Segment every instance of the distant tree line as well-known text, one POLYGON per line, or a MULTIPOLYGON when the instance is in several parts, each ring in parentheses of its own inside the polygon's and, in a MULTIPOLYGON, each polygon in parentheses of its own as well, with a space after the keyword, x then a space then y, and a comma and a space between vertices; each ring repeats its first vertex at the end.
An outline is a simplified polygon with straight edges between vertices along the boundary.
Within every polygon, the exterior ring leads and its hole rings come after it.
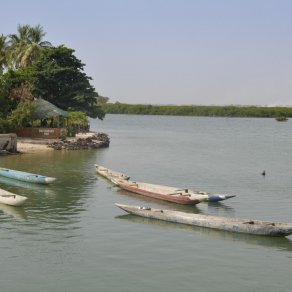
POLYGON ((197 116, 220 117, 256 117, 275 118, 281 116, 288 117, 286 118, 292 117, 292 108, 288 107, 271 107, 249 106, 213 106, 191 105, 156 105, 134 104, 128 104, 116 102, 117 103, 107 103, 102 105, 102 108, 105 113, 114 114, 123 114, 150 115, 159 115, 182 116, 197 116))

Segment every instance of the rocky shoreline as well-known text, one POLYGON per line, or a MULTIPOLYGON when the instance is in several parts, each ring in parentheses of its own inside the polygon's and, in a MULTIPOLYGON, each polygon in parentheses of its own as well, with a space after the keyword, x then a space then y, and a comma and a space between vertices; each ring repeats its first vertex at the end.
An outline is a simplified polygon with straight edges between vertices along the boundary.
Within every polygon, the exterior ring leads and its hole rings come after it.
POLYGON ((92 149, 93 149, 110 147, 109 146, 110 142, 110 140, 107 134, 103 133, 96 133, 92 134, 80 134, 75 137, 77 138, 71 139, 61 140, 52 142, 47 145, 49 148, 53 148, 55 150, 63 150, 61 149, 70 150, 92 149))

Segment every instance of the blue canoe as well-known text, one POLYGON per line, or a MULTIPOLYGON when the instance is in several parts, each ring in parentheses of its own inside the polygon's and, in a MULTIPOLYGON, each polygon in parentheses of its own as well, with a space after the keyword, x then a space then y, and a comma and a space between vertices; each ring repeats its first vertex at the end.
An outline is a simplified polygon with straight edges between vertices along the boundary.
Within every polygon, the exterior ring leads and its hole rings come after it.
POLYGON ((42 176, 44 175, 35 174, 21 171, 20 171, 9 169, 4 168, 0 168, 0 176, 1 176, 22 181, 33 183, 43 184, 47 184, 51 183, 57 179, 53 177, 42 176))

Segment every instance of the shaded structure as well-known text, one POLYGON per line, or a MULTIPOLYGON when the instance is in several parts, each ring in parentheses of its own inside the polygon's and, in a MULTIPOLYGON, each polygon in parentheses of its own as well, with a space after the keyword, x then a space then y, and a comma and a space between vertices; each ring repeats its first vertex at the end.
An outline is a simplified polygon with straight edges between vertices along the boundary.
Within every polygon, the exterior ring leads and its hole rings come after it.
POLYGON ((51 103, 41 98, 34 101, 36 108, 34 115, 32 116, 32 120, 40 120, 40 126, 36 127, 32 126, 23 128, 16 132, 19 137, 40 138, 53 139, 57 139, 61 138, 64 133, 66 133, 66 120, 68 117, 68 112, 61 109, 57 107, 51 103))
POLYGON ((66 118, 68 117, 68 112, 59 108, 53 104, 41 98, 34 101, 34 102, 36 106, 36 110, 33 116, 31 117, 34 119, 40 119, 40 120, 58 117, 61 117, 59 116, 66 118))

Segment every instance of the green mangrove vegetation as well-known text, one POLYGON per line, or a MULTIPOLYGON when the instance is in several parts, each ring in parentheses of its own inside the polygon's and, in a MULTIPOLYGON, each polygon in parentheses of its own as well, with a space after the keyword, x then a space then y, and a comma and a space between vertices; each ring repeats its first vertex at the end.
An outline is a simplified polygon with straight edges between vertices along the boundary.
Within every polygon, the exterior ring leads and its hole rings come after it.
POLYGON ((117 103, 108 103, 102 104, 102 108, 105 113, 116 114, 125 114, 148 115, 161 115, 184 116, 197 116, 220 117, 254 117, 275 118, 280 116, 288 118, 292 118, 292 108, 288 107, 271 107, 249 106, 214 106, 192 105, 154 105, 132 104, 128 104, 116 102, 117 103))
POLYGON ((289 119, 285 116, 281 115, 279 117, 278 115, 275 119, 280 122, 286 121, 289 119))

